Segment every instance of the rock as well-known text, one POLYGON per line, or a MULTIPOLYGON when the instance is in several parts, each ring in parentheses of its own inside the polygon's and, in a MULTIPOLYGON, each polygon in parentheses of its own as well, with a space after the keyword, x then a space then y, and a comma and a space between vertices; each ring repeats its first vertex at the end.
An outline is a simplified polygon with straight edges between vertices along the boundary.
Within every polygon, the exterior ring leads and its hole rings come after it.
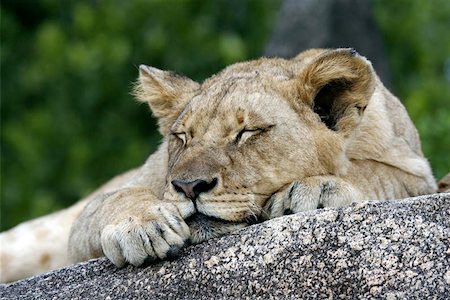
POLYGON ((233 298, 261 299, 276 298, 326 298, 447 299, 450 294, 450 193, 411 198, 397 201, 368 202, 335 209, 323 209, 286 216, 249 227, 222 238, 213 240, 185 249, 178 259, 159 263, 146 268, 127 267, 120 270, 103 258, 82 263, 14 283, 0 286, 0 299, 84 299, 88 298, 103 299, 177 298, 192 299, 233 298))

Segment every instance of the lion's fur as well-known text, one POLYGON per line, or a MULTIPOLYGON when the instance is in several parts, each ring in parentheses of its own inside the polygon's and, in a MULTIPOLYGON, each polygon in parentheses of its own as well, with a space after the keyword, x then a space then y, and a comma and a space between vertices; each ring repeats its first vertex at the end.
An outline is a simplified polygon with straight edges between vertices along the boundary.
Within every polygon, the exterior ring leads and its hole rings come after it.
POLYGON ((66 266, 72 263, 67 254, 68 242, 68 238, 71 227, 75 219, 79 216, 85 205, 98 195, 116 189, 126 183, 133 177, 137 170, 132 170, 115 177, 103 185, 90 195, 68 208, 21 224, 7 231, 0 233, 0 282, 10 282, 48 271, 66 266))
MULTIPOLYGON (((159 122, 160 130, 164 138, 159 150, 149 158, 143 166, 125 179, 111 185, 98 196, 90 198, 89 203, 74 223, 69 240, 69 253, 74 262, 106 255, 118 266, 129 263, 140 266, 146 257, 165 258, 174 246, 181 247, 187 238, 195 243, 242 227, 253 221, 279 216, 289 211, 295 212, 329 206, 338 206, 357 201, 395 199, 436 192, 436 185, 428 163, 423 156, 417 132, 401 102, 385 88, 366 59, 350 49, 313 49, 302 53, 290 60, 275 58, 264 58, 232 65, 200 84, 179 75, 141 65, 140 79, 134 92, 138 99, 148 103, 159 122), (200 178, 208 182, 216 180, 215 187, 199 195, 195 202, 185 197, 169 183, 176 180, 189 182, 200 178), (184 221, 190 227, 187 233, 184 221)), ((3 276, 1 280, 13 280, 17 277, 3 276)))

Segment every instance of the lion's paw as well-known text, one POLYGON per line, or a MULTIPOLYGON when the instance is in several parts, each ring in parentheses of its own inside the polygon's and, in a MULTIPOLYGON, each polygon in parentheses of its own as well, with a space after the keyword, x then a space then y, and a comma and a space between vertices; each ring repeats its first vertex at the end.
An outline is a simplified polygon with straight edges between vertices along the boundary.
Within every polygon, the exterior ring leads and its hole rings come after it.
POLYGON ((361 199, 362 195, 358 190, 351 185, 341 179, 330 176, 318 176, 307 178, 301 181, 296 181, 287 186, 276 193, 270 198, 265 208, 268 218, 273 218, 288 214, 311 210, 326 207, 335 207, 347 204, 361 199))
POLYGON ((135 216, 131 216, 124 220, 116 224, 106 226, 101 233, 101 243, 104 254, 117 266, 121 267, 128 263, 137 266, 159 259, 177 256, 179 251, 187 242, 190 236, 190 231, 187 225, 179 213, 176 207, 170 204, 165 204, 150 208, 148 212, 143 212, 139 217, 135 216))

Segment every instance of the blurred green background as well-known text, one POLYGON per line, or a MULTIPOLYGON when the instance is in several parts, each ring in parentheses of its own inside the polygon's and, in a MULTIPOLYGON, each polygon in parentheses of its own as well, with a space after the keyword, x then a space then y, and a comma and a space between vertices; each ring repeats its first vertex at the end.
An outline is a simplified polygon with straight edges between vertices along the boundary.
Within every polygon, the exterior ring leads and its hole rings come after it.
MULTIPOLYGON (((25 220, 63 208, 83 197, 114 175, 140 165, 157 146, 160 139, 147 107, 134 102, 129 94, 131 85, 138 73, 137 66, 143 62, 159 68, 175 70, 197 80, 202 80, 231 63, 260 56, 272 30, 280 3, 276 0, 156 1, 60 1, 48 0, 34 1, 2 0, 1 6, 1 210, 0 230, 5 230, 25 220)), ((375 15, 383 34, 394 80, 395 93, 403 100, 420 132, 425 153, 432 163, 436 177, 441 177, 450 171, 450 134, 450 36, 448 32, 450 17, 450 0, 425 1, 417 0, 374 0, 375 15)))

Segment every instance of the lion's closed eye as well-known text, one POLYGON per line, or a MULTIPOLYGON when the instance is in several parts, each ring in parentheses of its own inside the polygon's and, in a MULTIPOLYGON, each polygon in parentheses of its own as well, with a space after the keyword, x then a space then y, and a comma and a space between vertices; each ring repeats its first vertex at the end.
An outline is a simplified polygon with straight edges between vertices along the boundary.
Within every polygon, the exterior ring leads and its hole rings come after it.
POLYGON ((186 135, 184 132, 172 132, 172 135, 182 142, 184 146, 185 144, 186 146, 186 140, 187 142, 186 135))
POLYGON ((237 134, 235 138, 235 142, 237 145, 241 145, 251 137, 255 137, 271 129, 274 125, 269 125, 267 126, 261 127, 249 128, 245 127, 237 134))

